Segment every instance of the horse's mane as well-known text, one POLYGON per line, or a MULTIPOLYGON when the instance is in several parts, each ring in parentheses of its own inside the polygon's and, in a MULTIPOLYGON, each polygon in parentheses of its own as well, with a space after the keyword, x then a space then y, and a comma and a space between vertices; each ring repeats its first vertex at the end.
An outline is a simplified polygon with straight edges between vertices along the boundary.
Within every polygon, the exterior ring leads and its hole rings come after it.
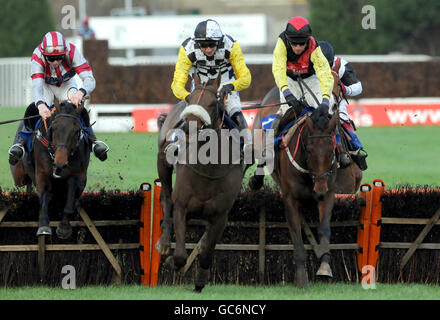
POLYGON ((56 108, 55 114, 56 113, 62 113, 71 114, 75 112, 76 108, 77 107, 73 104, 69 102, 65 101, 64 101, 60 103, 59 104, 56 108))

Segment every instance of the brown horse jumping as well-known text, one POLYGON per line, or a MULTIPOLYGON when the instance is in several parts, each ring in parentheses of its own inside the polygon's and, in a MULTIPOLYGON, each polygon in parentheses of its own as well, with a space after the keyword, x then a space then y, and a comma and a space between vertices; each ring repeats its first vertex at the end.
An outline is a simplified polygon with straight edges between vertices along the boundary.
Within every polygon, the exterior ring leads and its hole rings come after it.
MULTIPOLYGON (((198 258, 199 266, 195 281, 195 291, 201 292, 207 281, 216 243, 223 233, 227 220, 227 216, 241 188, 243 173, 241 162, 232 162, 230 156, 227 164, 219 160, 225 150, 222 146, 220 131, 223 120, 223 111, 221 105, 217 100, 217 92, 220 82, 220 77, 213 83, 202 84, 196 73, 194 77, 195 88, 189 97, 189 106, 185 107, 184 103, 176 105, 167 117, 160 131, 157 167, 162 186, 160 198, 164 214, 164 219, 162 223, 162 234, 155 246, 160 254, 167 254, 170 249, 170 243, 171 225, 173 220, 176 239, 176 248, 170 260, 177 270, 181 269, 186 264, 187 254, 185 247, 186 217, 190 214, 197 213, 202 215, 207 221, 206 234, 202 239, 198 258), (178 123, 180 118, 184 120, 181 130, 186 138, 186 142, 180 150, 188 161, 172 164, 166 159, 170 151, 166 137, 170 130, 178 123), (202 141, 197 137, 203 134, 203 128, 214 134, 209 138, 209 143, 214 143, 215 147, 209 151, 218 155, 218 163, 201 163, 197 157, 207 145, 206 140, 202 141), (190 135, 191 123, 197 130, 197 135, 190 135), (172 175, 174 167, 176 174, 174 188, 172 184, 172 175), (191 143, 195 146, 192 150, 191 143), (195 157, 196 161, 190 162, 195 157)), ((231 149, 232 142, 229 140, 227 149, 231 149)))
POLYGON ((90 153, 86 138, 85 126, 81 119, 81 115, 84 111, 82 106, 78 108, 69 102, 65 101, 56 106, 52 116, 46 120, 46 124, 42 121, 33 134, 34 146, 32 152, 26 152, 23 160, 19 162, 11 169, 15 183, 25 181, 30 177, 36 187, 40 202, 40 214, 37 235, 52 235, 49 218, 49 208, 53 207, 55 203, 64 205, 62 218, 56 230, 58 237, 65 240, 70 237, 72 230, 69 221, 70 216, 74 211, 76 202, 81 195, 86 185, 90 153))
MULTIPOLYGON (((318 230, 320 241, 317 255, 321 262, 317 275, 332 277, 330 265, 330 222, 332 210, 334 205, 335 193, 355 193, 359 188, 362 175, 361 170, 353 162, 349 167, 342 169, 338 168, 338 160, 335 151, 335 142, 334 133, 338 120, 338 116, 336 112, 330 119, 325 115, 314 121, 307 114, 295 131, 290 130, 286 135, 285 148, 281 148, 275 155, 275 166, 272 177, 281 188, 286 218, 294 248, 294 261, 296 265, 295 279, 298 286, 305 289, 308 285, 307 275, 304 265, 306 254, 301 233, 301 226, 302 220, 301 207, 306 202, 315 201, 319 212, 320 223, 318 230)), ((259 111, 254 123, 253 130, 261 129, 261 119, 276 112, 276 108, 264 108, 259 111)), ((266 96, 262 104, 279 103, 279 90, 275 87, 266 96)), ((254 175, 248 182, 252 189, 259 189, 263 183, 264 176, 254 175)), ((291 120, 295 114, 291 114, 287 120, 291 120)), ((302 110, 295 110, 296 115, 302 110)))

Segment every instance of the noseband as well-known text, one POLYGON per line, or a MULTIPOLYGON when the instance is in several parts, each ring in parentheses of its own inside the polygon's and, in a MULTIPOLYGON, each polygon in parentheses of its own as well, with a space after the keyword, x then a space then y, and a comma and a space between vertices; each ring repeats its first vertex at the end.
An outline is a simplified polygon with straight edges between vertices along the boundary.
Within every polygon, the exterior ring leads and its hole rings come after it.
MULTIPOLYGON (((295 168, 302 173, 310 175, 313 181, 313 182, 326 179, 332 175, 335 171, 337 162, 334 150, 333 151, 333 157, 332 162, 329 169, 325 172, 321 174, 314 172, 309 169, 305 169, 299 165, 295 158, 300 142, 303 149, 304 149, 306 157, 306 164, 308 165, 309 161, 309 157, 310 151, 308 151, 307 147, 302 138, 302 131, 306 125, 305 123, 301 128, 298 133, 297 143, 295 149, 294 155, 292 156, 283 135, 282 138, 284 144, 284 148, 287 154, 290 161, 295 168)), ((333 141, 333 135, 309 135, 307 139, 316 139, 329 138, 333 141)))

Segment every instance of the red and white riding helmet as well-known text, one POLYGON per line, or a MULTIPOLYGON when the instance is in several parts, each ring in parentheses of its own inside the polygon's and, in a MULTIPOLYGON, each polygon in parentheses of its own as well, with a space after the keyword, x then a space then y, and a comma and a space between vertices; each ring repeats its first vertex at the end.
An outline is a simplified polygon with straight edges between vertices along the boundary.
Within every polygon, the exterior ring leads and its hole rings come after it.
POLYGON ((41 45, 41 51, 43 55, 48 56, 64 55, 67 51, 66 43, 65 39, 61 33, 56 31, 51 31, 47 33, 46 34, 43 39, 41 45))

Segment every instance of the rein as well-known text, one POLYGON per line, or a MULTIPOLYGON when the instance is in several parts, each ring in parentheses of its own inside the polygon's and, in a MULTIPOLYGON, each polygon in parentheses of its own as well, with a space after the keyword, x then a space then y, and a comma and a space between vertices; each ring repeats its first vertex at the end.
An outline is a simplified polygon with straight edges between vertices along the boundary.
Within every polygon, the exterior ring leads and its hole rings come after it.
MULTIPOLYGON (((299 163, 295 160, 297 152, 299 148, 300 142, 303 149, 307 152, 307 148, 302 138, 302 132, 307 123, 304 123, 301 127, 300 131, 299 131, 294 152, 294 154, 292 155, 283 134, 281 137, 283 142, 283 147, 288 157, 290 162, 296 169, 302 173, 311 175, 313 180, 321 180, 326 178, 330 176, 334 173, 334 166, 336 162, 336 158, 333 151, 333 159, 330 168, 325 172, 321 174, 318 174, 308 169, 303 168, 299 163)), ((332 139, 333 143, 335 143, 335 139, 334 134, 330 135, 312 135, 308 136, 308 139, 317 139, 328 138, 332 139)), ((307 163, 307 157, 306 160, 307 163)))

